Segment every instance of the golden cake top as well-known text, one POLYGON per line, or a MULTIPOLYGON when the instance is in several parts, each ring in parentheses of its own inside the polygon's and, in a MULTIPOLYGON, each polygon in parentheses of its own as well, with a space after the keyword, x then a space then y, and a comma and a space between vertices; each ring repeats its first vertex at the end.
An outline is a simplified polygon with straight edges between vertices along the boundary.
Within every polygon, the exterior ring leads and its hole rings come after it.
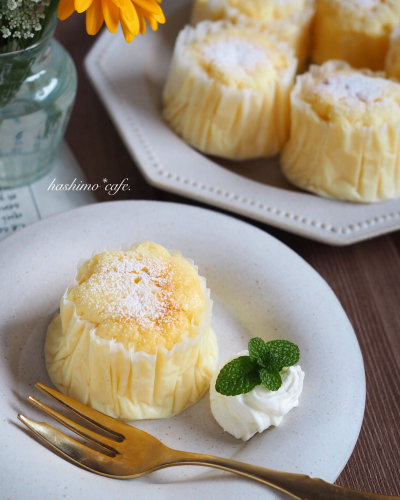
MULTIPOLYGON (((182 334, 188 330, 193 319, 195 325, 199 324, 202 318, 206 303, 200 279, 194 267, 180 255, 171 254, 163 247, 153 243, 146 242, 125 252, 117 251, 98 254, 83 264, 78 270, 77 279, 79 286, 69 291, 67 298, 74 302, 78 315, 97 326, 96 334, 103 339, 120 341, 127 349, 130 343, 134 343, 135 351, 143 351, 153 355, 158 345, 163 345, 170 350, 180 339, 182 334)), ((194 336, 195 330, 190 330, 189 337, 194 336)))
POLYGON ((400 22, 400 4, 399 0, 319 0, 318 4, 318 10, 323 11, 325 16, 339 18, 342 28, 357 31, 371 33, 389 33, 392 28, 400 22))
POLYGON ((209 34, 200 42, 194 43, 186 48, 186 55, 205 71, 209 77, 214 79, 226 86, 237 89, 262 89, 272 81, 276 80, 279 76, 289 65, 288 53, 284 53, 281 47, 273 40, 261 34, 236 27, 231 27, 220 33, 209 34))
POLYGON ((328 75, 324 74, 317 76, 303 88, 300 97, 311 105, 312 109, 324 120, 329 123, 336 123, 361 127, 366 126, 377 126, 387 123, 400 123, 400 84, 383 78, 371 72, 366 73, 349 69, 343 69, 328 75))
POLYGON ((226 0, 229 6, 237 9, 241 13, 250 18, 265 21, 277 19, 285 19, 304 10, 307 7, 313 2, 309 0, 230 0, 226 0))

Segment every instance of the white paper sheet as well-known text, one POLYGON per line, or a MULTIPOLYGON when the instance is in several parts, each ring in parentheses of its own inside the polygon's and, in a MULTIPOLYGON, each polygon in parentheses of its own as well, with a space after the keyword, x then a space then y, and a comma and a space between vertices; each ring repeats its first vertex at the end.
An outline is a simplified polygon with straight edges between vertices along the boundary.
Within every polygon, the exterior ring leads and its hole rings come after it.
POLYGON ((63 142, 61 146, 59 157, 53 169, 45 176, 39 180, 29 185, 13 189, 0 189, 0 241, 14 232, 30 224, 48 216, 67 210, 96 202, 96 198, 92 191, 83 191, 71 190, 59 191, 48 189, 54 178, 58 184, 71 184, 75 178, 77 183, 85 181, 85 177, 67 144, 63 142))

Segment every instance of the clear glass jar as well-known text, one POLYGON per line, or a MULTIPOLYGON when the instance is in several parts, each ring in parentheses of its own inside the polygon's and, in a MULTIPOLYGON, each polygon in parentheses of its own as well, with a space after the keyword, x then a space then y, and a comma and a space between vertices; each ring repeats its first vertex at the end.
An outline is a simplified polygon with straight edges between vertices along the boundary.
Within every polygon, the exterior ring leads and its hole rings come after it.
POLYGON ((0 55, 0 188, 14 187, 30 183, 44 175, 51 169, 56 159, 61 141, 71 112, 77 89, 77 78, 75 66, 70 56, 61 45, 52 38, 56 24, 55 17, 49 29, 38 43, 26 49, 0 55))

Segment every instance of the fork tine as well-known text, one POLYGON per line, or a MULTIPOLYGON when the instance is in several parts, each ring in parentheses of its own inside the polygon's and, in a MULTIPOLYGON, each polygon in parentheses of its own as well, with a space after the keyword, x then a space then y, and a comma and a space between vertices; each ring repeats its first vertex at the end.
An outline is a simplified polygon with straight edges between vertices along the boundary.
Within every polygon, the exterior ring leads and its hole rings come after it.
POLYGON ((105 431, 117 438, 122 442, 125 438, 123 432, 130 429, 128 425, 104 414, 96 410, 90 408, 81 403, 78 402, 69 397, 62 394, 38 382, 34 385, 45 394, 88 422, 105 431))
POLYGON ((118 476, 115 472, 118 468, 118 463, 116 459, 105 455, 90 448, 80 443, 66 435, 44 422, 36 422, 20 414, 17 416, 33 433, 74 462, 87 469, 93 472, 108 476, 118 476))
POLYGON ((118 451, 114 447, 118 443, 108 438, 103 436, 102 436, 88 429, 64 416, 41 402, 35 398, 29 396, 28 399, 30 402, 53 418, 57 421, 65 426, 82 437, 87 439, 92 442, 96 444, 107 451, 118 455, 118 451))

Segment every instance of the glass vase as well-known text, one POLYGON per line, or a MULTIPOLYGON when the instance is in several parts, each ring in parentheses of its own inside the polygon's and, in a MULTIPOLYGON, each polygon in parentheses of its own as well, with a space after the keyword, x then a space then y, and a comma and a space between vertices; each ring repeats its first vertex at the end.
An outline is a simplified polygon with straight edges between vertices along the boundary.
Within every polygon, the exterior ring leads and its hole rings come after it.
POLYGON ((62 46, 53 39, 56 22, 55 17, 47 31, 39 42, 23 50, 0 54, 0 188, 14 187, 30 183, 45 175, 52 167, 56 159, 61 141, 67 124, 76 94, 77 84, 76 70, 72 59, 62 46))

